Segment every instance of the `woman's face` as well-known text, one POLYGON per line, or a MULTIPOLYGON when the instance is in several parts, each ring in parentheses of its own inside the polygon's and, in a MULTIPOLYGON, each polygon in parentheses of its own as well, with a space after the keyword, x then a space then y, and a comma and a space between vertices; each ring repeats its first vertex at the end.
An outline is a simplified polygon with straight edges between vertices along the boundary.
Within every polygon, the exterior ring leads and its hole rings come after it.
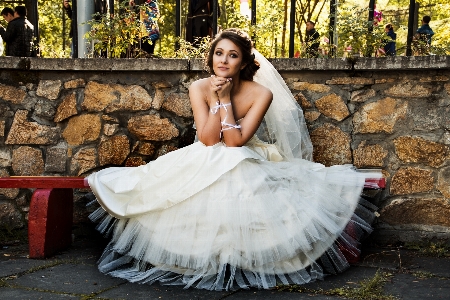
POLYGON ((213 56, 213 69, 216 76, 224 77, 229 78, 233 77, 239 74, 240 70, 246 66, 242 64, 242 57, 243 55, 239 47, 230 40, 224 39, 217 43, 213 56))

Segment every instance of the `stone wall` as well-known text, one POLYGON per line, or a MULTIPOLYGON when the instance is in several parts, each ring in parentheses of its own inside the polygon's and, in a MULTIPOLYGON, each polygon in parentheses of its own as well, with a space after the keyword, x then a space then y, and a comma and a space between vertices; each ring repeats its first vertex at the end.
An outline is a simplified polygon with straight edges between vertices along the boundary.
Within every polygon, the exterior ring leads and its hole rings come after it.
MULTIPOLYGON (((426 57, 362 58, 356 61, 312 59, 277 59, 272 62, 281 73, 296 99, 304 110, 314 147, 314 160, 327 165, 351 163, 362 169, 382 168, 387 180, 387 188, 380 192, 371 192, 380 214, 375 223, 374 240, 383 243, 441 240, 450 243, 450 95, 450 57, 430 56, 426 57)), ((137 166, 148 162, 168 152, 192 143, 194 135, 192 114, 186 89, 192 81, 207 76, 200 61, 144 59, 120 60, 92 59, 28 59, 0 57, 0 157, 0 176, 24 176, 28 175, 59 176, 85 176, 96 170, 111 166, 137 166)), ((25 228, 32 189, 0 189, 0 227, 8 229, 25 228)), ((88 222, 85 203, 89 201, 88 190, 75 190, 75 222, 88 222)))

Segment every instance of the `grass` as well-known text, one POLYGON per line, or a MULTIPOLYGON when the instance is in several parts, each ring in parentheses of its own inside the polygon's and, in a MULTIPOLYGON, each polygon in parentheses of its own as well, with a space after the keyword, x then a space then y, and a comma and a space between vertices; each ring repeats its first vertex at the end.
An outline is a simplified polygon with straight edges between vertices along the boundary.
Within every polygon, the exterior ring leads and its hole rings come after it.
POLYGON ((450 247, 448 244, 442 243, 438 243, 430 242, 426 244, 416 245, 418 244, 405 244, 404 248, 410 250, 414 250, 418 251, 418 253, 425 256, 438 257, 450 257, 450 247))
POLYGON ((343 297, 351 299, 362 300, 396 300, 397 298, 391 295, 386 295, 383 290, 385 283, 389 281, 393 274, 390 273, 382 272, 378 270, 375 275, 371 278, 365 279, 359 282, 358 283, 358 287, 354 287, 356 288, 346 286, 329 290, 317 289, 318 290, 310 289, 298 285, 284 286, 280 286, 277 288, 279 291, 298 292, 303 293, 318 294, 343 297))

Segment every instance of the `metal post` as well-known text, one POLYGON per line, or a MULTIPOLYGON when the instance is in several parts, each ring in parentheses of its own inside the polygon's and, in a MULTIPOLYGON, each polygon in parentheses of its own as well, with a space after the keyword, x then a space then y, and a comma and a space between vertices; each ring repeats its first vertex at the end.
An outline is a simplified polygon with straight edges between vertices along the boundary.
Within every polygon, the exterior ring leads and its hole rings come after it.
POLYGON ((218 30, 218 0, 213 0, 213 4, 212 11, 213 12, 212 33, 213 37, 217 34, 218 30))
POLYGON ((110 15, 113 15, 114 13, 114 0, 109 0, 109 11, 110 15))
POLYGON ((294 53, 295 37, 295 11, 296 7, 295 2, 297 0, 291 0, 290 22, 290 30, 289 49, 289 56, 290 58, 294 57, 294 53))
MULTIPOLYGON (((373 31, 374 12, 375 10, 375 0, 370 0, 369 2, 369 6, 368 25, 368 34, 370 35, 373 31)), ((371 57, 373 50, 373 49, 370 45, 366 50, 365 56, 367 57, 371 57)))
POLYGON ((331 0, 330 3, 330 13, 329 34, 330 53, 330 57, 335 57, 336 55, 337 39, 337 35, 335 34, 336 30, 336 11, 337 1, 335 0, 331 0))
POLYGON ((256 25, 256 0, 252 0, 251 9, 251 24, 252 26, 256 25))
POLYGON ((77 28, 78 34, 77 32, 78 40, 78 57, 83 58, 91 52, 90 43, 87 43, 84 36, 90 30, 91 26, 85 22, 90 21, 95 11, 94 2, 90 0, 78 0, 77 13, 77 28))
POLYGON ((415 4, 416 6, 415 0, 410 0, 409 12, 408 25, 407 43, 406 56, 410 56, 412 55, 412 51, 411 44, 412 46, 412 41, 414 34, 413 27, 414 29, 414 22, 415 4))
POLYGON ((72 21, 71 19, 72 24, 71 25, 73 29, 72 36, 72 49, 73 47, 72 54, 72 58, 78 58, 78 28, 77 23, 78 25, 77 19, 78 21, 77 10, 77 0, 72 0, 72 21), (75 26, 73 24, 74 22, 75 26))
MULTIPOLYGON (((32 0, 31 7, 32 12, 28 15, 30 15, 33 21, 31 22, 34 26, 34 33, 35 39, 34 44, 35 46, 39 45, 40 39, 39 28, 39 24, 38 5, 38 0, 32 0)), ((38 56, 39 54, 39 48, 37 48, 32 51, 32 56, 38 56)))
POLYGON ((181 0, 176 0, 175 15, 175 35, 176 39, 175 46, 175 51, 178 51, 180 47, 180 44, 178 39, 181 37, 181 0))
POLYGON ((62 50, 65 51, 66 37, 66 14, 64 6, 62 5, 62 38, 62 50))

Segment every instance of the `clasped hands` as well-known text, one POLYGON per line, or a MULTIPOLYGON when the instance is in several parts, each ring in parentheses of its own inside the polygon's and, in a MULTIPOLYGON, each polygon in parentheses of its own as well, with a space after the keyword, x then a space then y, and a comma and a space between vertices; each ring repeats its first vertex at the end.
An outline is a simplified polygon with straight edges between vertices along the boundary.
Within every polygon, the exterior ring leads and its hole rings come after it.
POLYGON ((215 104, 217 102, 221 102, 221 99, 228 98, 228 102, 230 98, 230 94, 232 86, 233 86, 232 79, 233 78, 227 78, 214 75, 212 75, 210 81, 211 100, 211 104, 215 104))

